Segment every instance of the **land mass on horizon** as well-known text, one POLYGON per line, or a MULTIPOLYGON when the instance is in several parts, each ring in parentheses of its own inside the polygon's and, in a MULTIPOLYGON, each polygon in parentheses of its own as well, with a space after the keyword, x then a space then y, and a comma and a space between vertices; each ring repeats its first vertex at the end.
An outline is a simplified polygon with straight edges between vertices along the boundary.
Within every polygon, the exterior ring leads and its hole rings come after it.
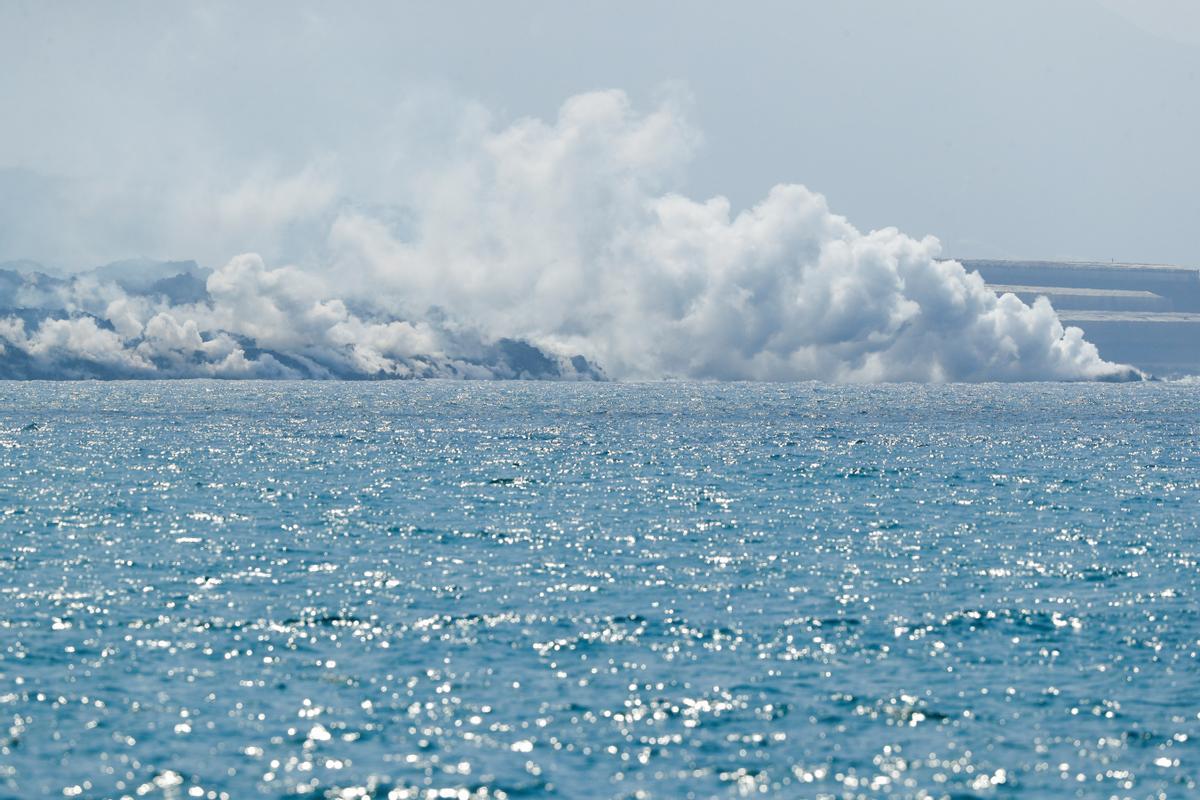
MULTIPOLYGON (((1155 377, 1176 378, 1200 373, 1200 268, 1174 265, 1109 262, 956 258, 969 272, 978 272, 993 291, 1014 294, 1028 304, 1043 296, 1049 299, 1063 323, 1079 327, 1107 360, 1129 364, 1155 377)), ((109 284, 129 296, 170 307, 213 302, 206 283, 212 271, 191 260, 157 260, 142 258, 119 261, 76 273, 61 274, 30 260, 0 263, 0 319, 32 330, 47 320, 85 320, 100 332, 116 332, 116 324, 109 317, 80 309, 72 300, 81 284, 93 288, 109 284)), ((462 353, 454 360, 415 356, 406 375, 372 375, 356 368, 339 371, 335 365, 262 345, 247 336, 211 331, 199 333, 228 335, 249 357, 278 365, 278 377, 322 379, 361 379, 365 377, 524 379, 547 380, 606 380, 602 367, 581 355, 563 358, 520 339, 502 337, 491 341, 459 332, 462 353)), ((0 379, 105 379, 194 377, 186 363, 160 363, 155 373, 146 373, 114 361, 105 351, 85 348, 66 359, 42 359, 7 340, 0 324, 0 379)), ((197 360, 201 355, 202 341, 197 337, 197 360)))

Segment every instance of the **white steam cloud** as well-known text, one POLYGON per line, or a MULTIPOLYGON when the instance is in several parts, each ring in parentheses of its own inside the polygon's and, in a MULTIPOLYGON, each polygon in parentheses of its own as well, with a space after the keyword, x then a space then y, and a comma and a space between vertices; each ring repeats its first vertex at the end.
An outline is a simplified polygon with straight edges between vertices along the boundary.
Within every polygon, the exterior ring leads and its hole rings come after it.
POLYGON ((1136 371, 1104 361, 1078 328, 1064 328, 1046 299, 1028 306, 1013 295, 997 296, 958 263, 940 260, 935 238, 913 239, 891 228, 863 234, 829 210, 823 197, 799 185, 778 185, 756 206, 735 213, 725 198, 696 201, 667 190, 695 150, 697 136, 674 103, 640 115, 620 91, 581 94, 566 101, 553 123, 529 118, 499 129, 474 117, 457 130, 450 152, 417 165, 407 157, 403 203, 382 208, 346 203, 330 163, 276 179, 250 179, 214 201, 207 217, 226 229, 263 230, 266 236, 299 224, 321 227, 320 260, 306 266, 272 266, 256 254, 239 255, 211 273, 186 265, 167 266, 157 275, 118 266, 64 279, 8 272, 0 286, 8 310, 0 313, 0 362, 11 376, 410 377, 672 378, 847 381, 1056 380, 1132 378, 1136 371))

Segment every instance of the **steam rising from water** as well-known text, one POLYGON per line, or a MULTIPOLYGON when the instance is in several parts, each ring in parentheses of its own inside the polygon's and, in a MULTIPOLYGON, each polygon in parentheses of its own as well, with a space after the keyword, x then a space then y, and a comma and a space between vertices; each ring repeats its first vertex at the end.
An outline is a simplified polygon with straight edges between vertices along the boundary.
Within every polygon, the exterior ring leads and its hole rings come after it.
POLYGON ((220 200, 220 214, 274 230, 304 221, 323 226, 320 266, 277 266, 254 254, 239 255, 211 273, 185 268, 174 283, 98 272, 60 281, 26 276, 10 280, 10 311, 0 318, 3 363, 10 374, 42 376, 419 377, 685 378, 842 381, 1053 380, 1133 378, 1135 370, 1105 362, 1077 328, 1064 328, 1045 298, 1029 306, 1011 294, 998 297, 956 262, 940 260, 937 240, 911 238, 891 228, 864 234, 830 211, 823 197, 799 185, 776 185, 758 205, 736 213, 723 197, 697 201, 666 190, 696 149, 697 136, 671 102, 650 113, 635 112, 623 93, 609 90, 569 98, 553 122, 529 119, 501 128, 485 124, 463 127, 450 156, 410 169, 403 215, 345 203, 320 169, 244 187, 220 200))

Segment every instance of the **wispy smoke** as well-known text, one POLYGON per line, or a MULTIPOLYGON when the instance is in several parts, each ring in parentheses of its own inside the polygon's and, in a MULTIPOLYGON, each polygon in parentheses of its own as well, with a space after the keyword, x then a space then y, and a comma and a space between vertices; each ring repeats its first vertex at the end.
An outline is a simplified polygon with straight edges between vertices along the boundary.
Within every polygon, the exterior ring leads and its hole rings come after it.
POLYGON ((451 151, 421 164, 407 157, 403 204, 378 207, 347 202, 330 163, 278 178, 254 177, 214 202, 206 219, 224 227, 278 233, 294 223, 320 227, 320 260, 305 266, 268 265, 256 254, 239 255, 210 273, 184 264, 148 275, 127 265, 62 279, 7 273, 0 284, 0 338, 5 372, 26 376, 409 377, 668 378, 873 381, 1088 379, 1135 377, 1135 370, 1105 362, 1077 328, 1064 328, 1044 298, 1029 307, 1013 295, 997 296, 954 261, 941 261, 935 238, 913 239, 891 228, 863 234, 829 210, 823 197, 797 185, 778 185, 756 206, 736 213, 723 197, 699 202, 667 191, 696 148, 698 137, 672 102, 646 115, 635 112, 621 91, 587 93, 568 99, 553 122, 528 119, 498 129, 477 117, 457 130, 451 151))

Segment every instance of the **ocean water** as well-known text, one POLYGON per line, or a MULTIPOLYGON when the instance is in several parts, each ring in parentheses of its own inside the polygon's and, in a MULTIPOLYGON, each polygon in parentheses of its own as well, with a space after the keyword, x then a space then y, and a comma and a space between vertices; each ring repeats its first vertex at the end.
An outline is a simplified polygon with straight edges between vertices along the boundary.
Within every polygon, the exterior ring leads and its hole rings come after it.
POLYGON ((0 383, 0 797, 444 797, 1194 797, 1200 766, 1200 569, 1200 387, 1175 384, 837 387, 827 385, 146 382, 142 383, 0 383))

